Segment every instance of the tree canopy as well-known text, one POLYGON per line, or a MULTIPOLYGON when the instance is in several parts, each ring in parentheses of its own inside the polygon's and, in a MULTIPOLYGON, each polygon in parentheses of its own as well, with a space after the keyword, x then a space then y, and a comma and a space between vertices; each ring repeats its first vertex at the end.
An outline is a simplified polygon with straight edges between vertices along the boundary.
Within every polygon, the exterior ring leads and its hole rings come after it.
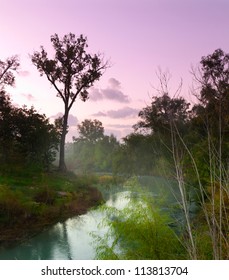
POLYGON ((79 138, 74 138, 74 140, 87 141, 91 143, 95 143, 96 142, 104 137, 104 128, 102 124, 103 123, 98 120, 94 119, 95 120, 85 119, 82 123, 78 125, 79 138))
POLYGON ((54 125, 50 124, 46 116, 38 113, 33 107, 29 109, 26 107, 19 108, 13 105, 8 95, 3 90, 0 93, 0 163, 2 167, 22 165, 20 166, 33 165, 42 168, 47 169, 54 160, 58 149, 59 137, 58 131, 54 125))
POLYGON ((160 96, 153 96, 152 99, 151 105, 144 108, 139 112, 139 116, 142 120, 137 123, 134 127, 136 130, 140 128, 145 128, 150 129, 152 133, 161 132, 165 133, 170 131, 170 126, 171 122, 172 122, 181 128, 181 126, 185 124, 188 120, 189 116, 189 112, 188 110, 190 105, 183 97, 171 98, 167 93, 160 96))

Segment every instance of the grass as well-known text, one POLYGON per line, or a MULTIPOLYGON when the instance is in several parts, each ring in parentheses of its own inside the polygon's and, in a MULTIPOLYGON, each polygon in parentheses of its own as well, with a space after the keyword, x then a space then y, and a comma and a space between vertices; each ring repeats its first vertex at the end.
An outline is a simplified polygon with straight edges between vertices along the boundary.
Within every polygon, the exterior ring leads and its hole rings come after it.
POLYGON ((25 239, 39 232, 48 226, 55 223, 66 219, 72 216, 84 213, 91 207, 100 204, 102 200, 101 194, 93 187, 97 182, 96 176, 77 176, 70 172, 64 173, 60 173, 55 171, 49 172, 43 172, 30 169, 26 169, 22 170, 18 169, 12 173, 12 170, 0 174, 0 245, 6 246, 25 239))

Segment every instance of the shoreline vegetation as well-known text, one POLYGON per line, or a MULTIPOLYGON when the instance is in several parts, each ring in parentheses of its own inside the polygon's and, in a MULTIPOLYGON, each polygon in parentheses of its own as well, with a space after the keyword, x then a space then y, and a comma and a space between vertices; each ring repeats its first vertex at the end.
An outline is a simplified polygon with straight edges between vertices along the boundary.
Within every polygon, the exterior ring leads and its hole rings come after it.
POLYGON ((102 196, 98 189, 93 185, 97 183, 97 178, 91 175, 83 176, 76 175, 70 172, 62 173, 54 171, 37 173, 30 172, 19 173, 13 176, 8 174, 1 174, 0 179, 0 188, 1 192, 0 201, 0 248, 14 246, 40 233, 56 223, 63 221, 74 216, 85 214, 91 208, 100 205, 103 201, 102 196))

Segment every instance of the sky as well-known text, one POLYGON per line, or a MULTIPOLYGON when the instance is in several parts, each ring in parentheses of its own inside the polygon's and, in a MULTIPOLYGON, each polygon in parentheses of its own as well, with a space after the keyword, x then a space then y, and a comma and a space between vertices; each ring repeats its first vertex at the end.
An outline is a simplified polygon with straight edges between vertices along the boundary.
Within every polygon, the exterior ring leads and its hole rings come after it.
POLYGON ((78 36, 83 33, 88 39, 88 53, 102 53, 105 59, 110 61, 110 66, 90 90, 89 100, 85 102, 77 99, 71 110, 69 120, 69 131, 67 140, 71 141, 73 135, 77 136, 77 125, 85 119, 99 119, 105 128, 105 134, 109 135, 113 133, 119 140, 133 131, 132 126, 139 121, 138 114, 140 110, 150 104, 151 97, 158 94, 159 81, 157 75, 160 68, 162 72, 169 71, 171 77, 169 88, 172 97, 182 78, 183 86, 180 94, 186 98, 192 101, 191 90, 193 82, 192 69, 198 67, 201 57, 209 55, 219 48, 229 53, 229 0, 47 0, 0 0, 0 61, 15 54, 19 55, 21 65, 16 77, 16 83, 14 88, 7 88, 14 104, 21 106, 25 104, 29 107, 34 106, 39 113, 45 114, 52 121, 63 112, 63 103, 45 77, 40 77, 36 67, 31 63, 30 55, 39 50, 41 45, 47 50, 50 59, 54 54, 50 40, 50 36, 56 33, 61 37, 70 32, 78 36))

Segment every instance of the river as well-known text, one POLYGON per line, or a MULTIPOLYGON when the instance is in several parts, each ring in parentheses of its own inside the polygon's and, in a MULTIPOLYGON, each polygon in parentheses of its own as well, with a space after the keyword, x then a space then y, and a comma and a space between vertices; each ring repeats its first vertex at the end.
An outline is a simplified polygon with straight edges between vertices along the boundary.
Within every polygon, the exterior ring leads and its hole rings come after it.
MULTIPOLYGON (((11 260, 59 260, 57 259, 66 260, 91 260, 95 258, 95 248, 93 244, 95 243, 92 233, 96 234, 98 236, 103 236, 108 229, 105 227, 101 227, 100 225, 106 215, 106 211, 101 210, 99 206, 97 209, 90 210, 86 214, 68 219, 64 222, 55 225, 23 243, 13 248, 8 248, 0 250, 0 259, 11 260)), ((121 209, 126 205, 133 194, 133 192, 125 188, 120 188, 116 187, 105 191, 103 195, 106 201, 106 205, 115 207, 121 209)), ((157 179, 154 183, 153 194, 157 197, 160 187, 165 186, 165 182, 159 183, 157 179)), ((152 180, 150 180, 150 184, 152 184, 152 180)))

